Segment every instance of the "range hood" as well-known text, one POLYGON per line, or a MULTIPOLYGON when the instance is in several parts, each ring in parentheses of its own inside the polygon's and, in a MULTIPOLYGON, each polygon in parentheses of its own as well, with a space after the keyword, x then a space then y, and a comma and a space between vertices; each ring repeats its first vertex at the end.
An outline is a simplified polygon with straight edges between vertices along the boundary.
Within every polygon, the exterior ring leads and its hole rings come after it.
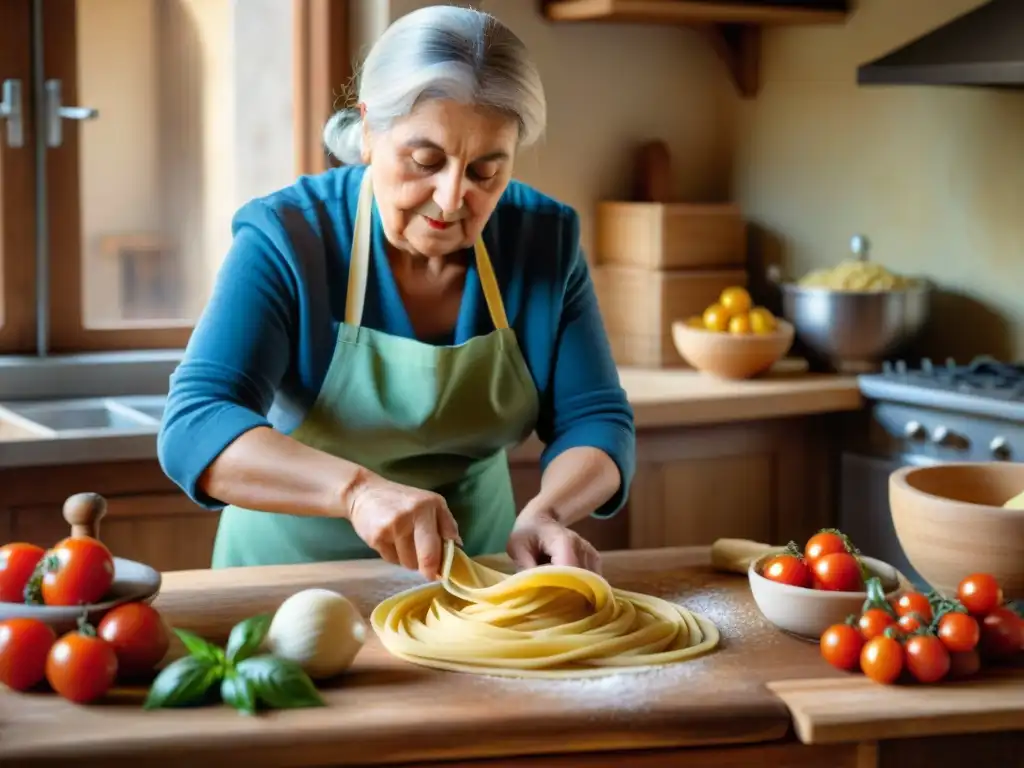
POLYGON ((1024 0, 991 0, 986 4, 960 16, 889 54, 859 67, 857 75, 859 84, 921 85, 953 85, 1010 88, 1024 88, 1024 0))

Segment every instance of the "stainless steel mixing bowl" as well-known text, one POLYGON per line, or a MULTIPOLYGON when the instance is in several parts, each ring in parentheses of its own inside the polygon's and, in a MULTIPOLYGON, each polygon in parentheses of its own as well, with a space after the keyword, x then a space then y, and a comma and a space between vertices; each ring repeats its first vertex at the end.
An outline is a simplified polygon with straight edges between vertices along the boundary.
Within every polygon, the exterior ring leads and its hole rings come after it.
POLYGON ((817 287, 803 287, 793 283, 781 284, 784 317, 794 325, 797 339, 836 370, 845 373, 860 373, 878 370, 882 361, 897 355, 918 339, 930 316, 932 286, 923 281, 907 289, 876 292, 856 292, 817 287))

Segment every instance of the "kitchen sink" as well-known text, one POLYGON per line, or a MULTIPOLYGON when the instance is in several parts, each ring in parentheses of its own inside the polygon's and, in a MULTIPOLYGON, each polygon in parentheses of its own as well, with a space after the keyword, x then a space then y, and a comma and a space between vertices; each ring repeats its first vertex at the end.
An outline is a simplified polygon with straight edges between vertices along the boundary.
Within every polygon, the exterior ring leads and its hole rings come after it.
POLYGON ((58 434, 90 432, 95 433, 153 432, 158 428, 162 414, 164 397, 134 397, 104 398, 4 403, 4 408, 24 420, 33 423, 58 434))

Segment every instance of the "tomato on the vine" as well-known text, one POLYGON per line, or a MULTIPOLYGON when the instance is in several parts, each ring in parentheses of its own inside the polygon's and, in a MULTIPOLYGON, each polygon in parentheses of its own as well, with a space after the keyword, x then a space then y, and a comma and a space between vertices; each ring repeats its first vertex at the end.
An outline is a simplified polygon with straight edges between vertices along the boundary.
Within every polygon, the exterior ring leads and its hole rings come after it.
POLYGON ((826 629, 820 639, 820 651, 825 660, 835 667, 845 670, 852 670, 858 665, 864 642, 862 635, 855 627, 849 624, 835 624, 826 629))
POLYGON ((806 543, 804 554, 807 561, 812 564, 817 560, 825 555, 837 553, 847 553, 848 551, 845 538, 837 532, 825 530, 811 536, 806 543))
POLYGON ((814 586, 819 589, 830 591, 856 591, 862 588, 863 583, 860 565, 856 557, 846 552, 825 554, 813 562, 814 586))
POLYGON ((14 690, 25 691, 34 687, 44 680, 47 656, 57 636, 49 625, 37 619, 17 617, 0 621, 0 682, 14 690))
POLYGON ((894 625, 897 621, 886 611, 879 608, 871 608, 864 612, 858 619, 858 627, 863 638, 867 641, 871 640, 884 634, 886 629, 894 625))
POLYGON ((976 619, 967 614, 952 611, 942 615, 939 621, 937 635, 948 650, 952 652, 965 652, 973 650, 977 645, 980 639, 980 628, 976 619))
POLYGON ((11 542, 0 547, 0 602, 10 602, 25 603, 25 588, 31 577, 38 563, 44 555, 45 551, 42 547, 22 542, 11 542))
POLYGON ((999 607, 989 613, 982 619, 980 629, 979 651, 984 658, 992 660, 1006 660, 1021 652, 1024 647, 1024 620, 1007 607, 999 607))
POLYGON ((908 670, 915 679, 922 683, 928 684, 938 682, 946 676, 950 669, 951 662, 948 650, 939 638, 933 635, 915 635, 908 639, 904 647, 905 663, 908 670))
POLYGON ((170 642, 170 634, 160 614, 147 603, 131 602, 115 607, 104 616, 97 628, 97 635, 112 646, 117 656, 119 673, 128 676, 150 672, 166 655, 170 642))
POLYGON ((75 703, 88 703, 105 695, 115 681, 118 663, 114 649, 109 643, 93 634, 91 630, 83 628, 65 634, 54 643, 49 652, 46 662, 46 679, 58 694, 75 703))
POLYGON ((780 554, 768 560, 762 568, 762 575, 769 580, 798 587, 810 587, 812 582, 812 575, 810 570, 800 557, 790 554, 780 554))
POLYGON ((1003 592, 998 582, 992 575, 984 573, 978 573, 967 576, 959 583, 957 591, 957 598, 972 615, 979 617, 987 615, 1003 604, 1003 592))
POLYGON ((907 613, 907 614, 900 616, 897 623, 901 631, 908 635, 918 631, 923 624, 917 614, 913 613, 907 613))
POLYGON ((879 683, 886 684, 893 683, 901 675, 904 665, 904 650, 898 641, 887 635, 882 635, 867 642, 862 649, 860 661, 861 668, 867 677, 879 683))
POLYGON ((932 622, 933 614, 930 602, 926 596, 918 592, 908 592, 903 594, 895 601, 894 608, 898 616, 902 617, 911 614, 917 614, 921 622, 926 623, 932 622))
POLYGON ((100 541, 87 537, 69 537, 59 542, 45 555, 44 572, 40 588, 42 599, 45 605, 61 605, 65 606, 86 605, 99 602, 109 590, 114 578, 114 565, 111 553, 100 541))

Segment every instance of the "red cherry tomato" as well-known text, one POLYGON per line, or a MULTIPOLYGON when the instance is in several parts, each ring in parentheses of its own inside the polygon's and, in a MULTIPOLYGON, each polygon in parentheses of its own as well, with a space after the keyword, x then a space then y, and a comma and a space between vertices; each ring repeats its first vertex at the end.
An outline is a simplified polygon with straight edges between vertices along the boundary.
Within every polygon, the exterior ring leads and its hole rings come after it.
POLYGON ((937 633, 939 638, 950 652, 965 652, 972 651, 977 645, 980 639, 980 628, 977 620, 966 614, 955 612, 950 612, 945 614, 940 618, 937 633))
POLYGON ((774 557, 767 561, 762 569, 762 575, 769 580, 793 586, 810 588, 812 581, 812 577, 810 569, 799 557, 788 554, 782 554, 774 557))
POLYGON ((104 616, 97 628, 97 635, 112 646, 117 656, 119 674, 126 676, 138 675, 151 671, 166 655, 170 641, 170 634, 160 614, 149 605, 139 602, 131 602, 115 607, 104 616))
POLYGON ((863 588, 863 582, 859 563, 853 555, 844 552, 826 554, 815 560, 812 566, 814 577, 814 586, 819 589, 830 591, 857 591, 863 588))
POLYGON ((915 613, 909 613, 899 617, 897 623, 901 631, 908 635, 917 631, 923 625, 915 613))
POLYGON ((50 626, 37 619, 18 617, 0 621, 0 682, 14 690, 25 691, 34 687, 44 680, 47 656, 56 639, 56 635, 50 626))
POLYGON ((902 672, 904 665, 904 650, 898 641, 883 634, 867 642, 863 647, 860 660, 861 669, 869 679, 884 684, 889 684, 895 682, 902 672))
POLYGON ((1010 659, 1021 652, 1024 645, 1024 621, 1011 610, 1000 606, 981 619, 980 636, 978 648, 983 658, 995 661, 1010 659))
POLYGON ((906 667, 914 678, 922 683, 928 684, 938 682, 947 675, 950 669, 951 662, 949 654, 945 646, 938 637, 931 635, 916 635, 908 639, 904 647, 906 667))
POLYGON ((97 603, 105 596, 113 581, 114 575, 113 559, 108 549, 98 540, 87 537, 69 537, 60 542, 46 554, 47 564, 41 587, 43 602, 47 605, 73 606, 97 603))
POLYGON ((876 608, 872 608, 864 612, 858 620, 858 628, 863 638, 867 641, 883 635, 886 629, 896 624, 896 620, 885 610, 876 608))
POLYGON ((847 552, 846 542, 840 534, 834 532, 822 531, 810 537, 806 544, 804 552, 805 559, 812 565, 818 559, 828 554, 847 552))
POLYGON ((837 624, 828 628, 821 636, 819 645, 822 656, 834 667, 845 670, 852 670, 856 668, 859 662, 864 640, 860 632, 854 627, 848 624, 837 624))
POLYGON ((928 598, 923 594, 916 592, 908 592, 901 595, 895 602, 894 607, 898 616, 902 617, 913 613, 918 615, 920 622, 929 623, 933 620, 933 612, 928 598))
POLYGON ((61 696, 73 702, 82 704, 91 702, 105 695, 113 684, 117 673, 117 657, 112 646, 101 638, 79 631, 73 631, 59 638, 51 648, 46 661, 46 677, 52 688, 61 696))
POLYGON ((34 569, 46 552, 43 548, 32 544, 20 542, 11 542, 0 547, 0 602, 10 602, 25 603, 25 587, 33 573, 34 569))
POLYGON ((1003 592, 996 579, 991 574, 979 573, 970 575, 963 579, 958 586, 957 593, 957 598, 971 614, 977 617, 982 617, 992 612, 1003 603, 1003 592))

